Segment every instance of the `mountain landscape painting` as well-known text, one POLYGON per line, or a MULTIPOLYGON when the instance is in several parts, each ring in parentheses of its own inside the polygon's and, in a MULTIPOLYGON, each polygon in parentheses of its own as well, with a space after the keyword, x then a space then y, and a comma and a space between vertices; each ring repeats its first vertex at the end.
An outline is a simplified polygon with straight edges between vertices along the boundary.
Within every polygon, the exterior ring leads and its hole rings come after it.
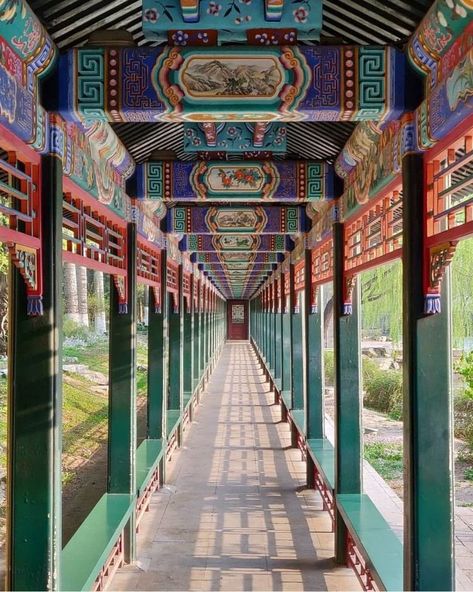
POLYGON ((185 68, 182 75, 182 81, 186 89, 191 96, 206 97, 250 97, 269 98, 275 96, 283 79, 277 60, 270 57, 260 58, 251 57, 245 58, 241 56, 233 58, 224 58, 201 56, 191 58, 185 68))

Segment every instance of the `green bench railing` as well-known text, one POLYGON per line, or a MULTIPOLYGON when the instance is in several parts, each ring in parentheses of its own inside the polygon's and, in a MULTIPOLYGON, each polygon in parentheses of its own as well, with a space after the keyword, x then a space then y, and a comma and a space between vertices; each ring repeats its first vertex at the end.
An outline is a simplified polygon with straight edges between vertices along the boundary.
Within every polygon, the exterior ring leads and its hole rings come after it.
POLYGON ((75 591, 90 590, 94 588, 97 580, 103 577, 109 577, 123 564, 123 530, 134 509, 135 497, 127 494, 104 494, 62 551, 62 574, 61 591, 75 591))
POLYGON ((390 591, 403 590, 403 546, 401 541, 391 528, 367 494, 341 494, 336 497, 337 507, 349 531, 348 544, 348 562, 358 575, 365 589, 372 589, 372 579, 379 589, 390 591))

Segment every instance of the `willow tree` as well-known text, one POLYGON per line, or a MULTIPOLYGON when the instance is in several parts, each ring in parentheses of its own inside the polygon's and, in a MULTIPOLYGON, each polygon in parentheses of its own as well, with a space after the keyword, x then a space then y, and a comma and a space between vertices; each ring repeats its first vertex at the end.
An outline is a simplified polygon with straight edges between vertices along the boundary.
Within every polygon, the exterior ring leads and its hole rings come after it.
POLYGON ((402 337, 402 265, 400 260, 396 262, 369 270, 361 274, 362 298, 362 328, 364 332, 372 332, 376 338, 385 335, 391 339, 394 344, 400 344, 402 337))
POLYGON ((465 346, 465 338, 473 339, 473 238, 459 242, 451 265, 452 279, 452 319, 453 341, 454 346, 462 348, 465 346))

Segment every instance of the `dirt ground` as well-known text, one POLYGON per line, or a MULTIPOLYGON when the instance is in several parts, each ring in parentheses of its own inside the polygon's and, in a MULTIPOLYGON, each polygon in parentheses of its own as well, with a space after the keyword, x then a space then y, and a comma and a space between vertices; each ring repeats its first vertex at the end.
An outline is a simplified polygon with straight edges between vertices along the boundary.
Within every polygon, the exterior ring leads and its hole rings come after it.
MULTIPOLYGON (((74 478, 63 488, 63 544, 66 544, 105 492, 107 485, 107 442, 105 438, 103 444, 87 462, 77 466, 74 478)), ((146 397, 139 397, 137 408, 137 433, 144 433, 146 429, 146 397)))

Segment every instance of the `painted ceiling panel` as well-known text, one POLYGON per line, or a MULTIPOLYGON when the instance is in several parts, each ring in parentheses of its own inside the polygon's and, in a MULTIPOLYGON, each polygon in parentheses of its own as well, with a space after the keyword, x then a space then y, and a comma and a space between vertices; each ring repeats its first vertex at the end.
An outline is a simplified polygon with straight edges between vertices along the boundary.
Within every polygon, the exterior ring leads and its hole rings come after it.
MULTIPOLYGON (((188 216, 189 224, 185 228, 178 225, 172 229, 185 233, 185 248, 194 253, 194 259, 226 296, 249 295, 267 276, 273 266, 293 244, 281 223, 281 204, 269 205, 265 203, 265 208, 274 208, 274 212, 265 211, 266 222, 241 213, 234 219, 218 216, 201 223, 192 215, 188 216), (269 221, 279 219, 279 227, 274 229, 269 221)), ((320 45, 381 45, 388 44, 401 47, 416 28, 431 4, 433 0, 323 0, 322 27, 316 22, 316 35, 306 36, 308 45, 317 45, 320 33, 320 45)), ((46 27, 59 48, 63 50, 84 45, 93 32, 102 29, 124 29, 131 33, 137 46, 155 46, 170 38, 163 28, 154 41, 145 39, 142 29, 143 9, 152 11, 155 0, 50 0, 31 0, 30 5, 46 27)), ((179 160, 186 161, 200 159, 209 146, 203 146, 202 134, 197 138, 185 133, 184 124, 177 122, 132 122, 112 124, 115 131, 137 163, 160 160, 156 152, 172 153, 179 160)), ((304 122, 284 123, 286 151, 272 156, 273 166, 282 161, 300 159, 325 161, 330 164, 334 162, 356 126, 355 122, 304 122)), ((253 149, 256 135, 245 128, 238 146, 239 155, 228 152, 226 158, 233 162, 249 157, 245 145, 253 149)), ((218 141, 228 142, 228 132, 224 139, 218 137, 212 150, 219 151, 218 141)), ((212 3, 205 0, 207 8, 226 4, 226 2, 212 3)), ((297 221, 297 230, 301 231, 302 217, 297 221)), ((148 26, 152 24, 153 14, 149 13, 148 26)), ((205 159, 217 161, 222 155, 205 159)), ((276 144, 265 149, 276 151, 276 144)), ((261 204, 256 201, 252 207, 256 209, 261 204)), ((251 0, 255 6, 262 0, 251 0)), ((212 204, 208 204, 205 211, 212 209, 212 204)), ((179 0, 169 0, 168 6, 179 0)), ((225 144, 221 150, 230 150, 225 144)), ((171 38, 173 26, 169 24, 171 38)), ((218 177, 223 183, 228 179, 218 177)), ((252 9, 251 2, 245 2, 252 9)))
MULTIPOLYGON (((323 12, 322 37, 335 37, 340 43, 385 44, 402 42, 411 34, 431 4, 431 0, 323 0, 323 12)), ((105 28, 126 29, 132 34, 137 45, 155 45, 156 41, 146 41, 142 31, 142 1, 116 0, 62 0, 31 0, 30 5, 43 22, 60 49, 84 44, 93 31, 105 28)))

